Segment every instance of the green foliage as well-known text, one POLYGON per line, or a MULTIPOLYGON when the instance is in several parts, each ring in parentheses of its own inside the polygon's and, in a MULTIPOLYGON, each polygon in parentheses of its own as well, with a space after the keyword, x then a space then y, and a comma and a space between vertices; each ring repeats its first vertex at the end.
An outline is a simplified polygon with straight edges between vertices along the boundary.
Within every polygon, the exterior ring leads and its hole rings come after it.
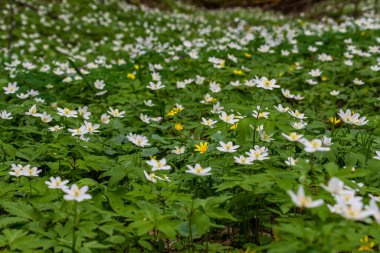
POLYGON ((378 201, 380 193, 379 154, 380 147, 379 56, 379 18, 370 14, 360 19, 343 19, 343 23, 327 20, 309 22, 301 18, 289 19, 273 13, 254 10, 205 11, 183 6, 174 1, 165 1, 177 12, 170 13, 128 5, 121 1, 70 0, 40 4, 36 1, 10 1, 1 5, 0 34, 0 85, 4 92, 0 98, 0 252, 306 252, 342 252, 379 251, 380 242, 378 201), (323 73, 313 77, 309 72, 318 69, 323 73), (342 114, 348 109, 353 113, 347 118, 342 114), (290 138, 293 131, 300 140, 290 138), (62 180, 69 181, 65 189, 62 180), (286 113, 278 104, 289 109, 286 113))

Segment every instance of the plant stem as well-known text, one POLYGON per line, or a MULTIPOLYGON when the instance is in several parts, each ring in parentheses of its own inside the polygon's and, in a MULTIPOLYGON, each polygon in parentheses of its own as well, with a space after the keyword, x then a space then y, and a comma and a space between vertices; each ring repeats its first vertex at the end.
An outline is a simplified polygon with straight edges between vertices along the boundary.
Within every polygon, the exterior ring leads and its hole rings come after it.
POLYGON ((257 115, 254 126, 253 139, 253 147, 255 146, 256 136, 256 124, 259 118, 259 116, 261 109, 263 103, 267 93, 266 89, 264 92, 264 94, 260 103, 259 107, 260 109, 255 108, 257 109, 257 115))
POLYGON ((74 205, 74 216, 73 225, 72 242, 72 252, 74 253, 76 252, 75 248, 76 242, 76 238, 77 222, 77 203, 75 200, 74 205))
POLYGON ((29 177, 29 184, 30 192, 30 196, 32 196, 32 181, 29 177))
POLYGON ((188 221, 189 219, 188 226, 189 232, 189 236, 188 241, 189 239, 189 245, 188 252, 194 252, 193 237, 192 232, 192 228, 191 219, 193 214, 194 198, 191 205, 191 207, 190 212, 188 216, 188 221))

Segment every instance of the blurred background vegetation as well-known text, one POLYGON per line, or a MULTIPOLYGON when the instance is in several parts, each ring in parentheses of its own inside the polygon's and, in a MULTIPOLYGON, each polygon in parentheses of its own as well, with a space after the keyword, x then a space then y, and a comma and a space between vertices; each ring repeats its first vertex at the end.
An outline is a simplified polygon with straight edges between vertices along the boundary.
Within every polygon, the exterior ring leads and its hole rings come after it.
POLYGON ((329 16, 333 18, 338 18, 344 15, 357 17, 371 11, 378 13, 380 12, 380 0, 129 0, 128 3, 139 4, 144 4, 148 6, 161 8, 162 9, 181 9, 182 4, 194 5, 202 8, 209 9, 232 8, 236 7, 249 8, 261 8, 265 10, 271 10, 280 11, 285 14, 294 15, 298 15, 302 12, 306 17, 313 18, 317 18, 325 16, 329 16))

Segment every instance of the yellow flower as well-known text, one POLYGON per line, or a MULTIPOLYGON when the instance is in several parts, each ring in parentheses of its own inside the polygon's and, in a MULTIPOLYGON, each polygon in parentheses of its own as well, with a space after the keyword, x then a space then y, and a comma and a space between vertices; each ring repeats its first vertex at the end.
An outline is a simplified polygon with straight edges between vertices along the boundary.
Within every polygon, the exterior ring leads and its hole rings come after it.
POLYGON ((322 76, 321 79, 323 81, 327 81, 328 79, 326 76, 322 76))
POLYGON ((183 130, 183 125, 180 123, 176 123, 175 126, 174 126, 177 131, 179 131, 183 130))
POLYGON ((198 146, 197 144, 195 145, 196 149, 193 151, 197 151, 201 154, 205 153, 207 151, 208 147, 208 142, 200 142, 200 143, 198 146))
POLYGON ((139 65, 137 64, 135 64, 134 67, 137 71, 139 69, 139 65))
POLYGON ((183 110, 185 108, 180 108, 176 107, 172 109, 168 112, 167 116, 168 115, 169 116, 173 116, 177 114, 179 112, 183 110))
POLYGON ((245 57, 249 58, 253 56, 252 55, 248 53, 245 53, 245 57))
POLYGON ((243 71, 241 70, 235 70, 232 72, 236 75, 242 75, 243 73, 243 71))
POLYGON ((230 127, 230 130, 236 130, 238 126, 238 123, 234 124, 230 127))
POLYGON ((335 125, 339 124, 341 121, 339 118, 335 117, 331 117, 329 118, 329 122, 330 122, 335 125))
POLYGON ((133 80, 135 79, 135 75, 131 73, 128 73, 127 77, 133 80))
POLYGON ((372 249, 375 247, 375 243, 371 241, 370 243, 368 236, 366 235, 364 238, 360 239, 361 245, 359 249, 357 250, 362 251, 367 251, 371 252, 375 251, 372 249))

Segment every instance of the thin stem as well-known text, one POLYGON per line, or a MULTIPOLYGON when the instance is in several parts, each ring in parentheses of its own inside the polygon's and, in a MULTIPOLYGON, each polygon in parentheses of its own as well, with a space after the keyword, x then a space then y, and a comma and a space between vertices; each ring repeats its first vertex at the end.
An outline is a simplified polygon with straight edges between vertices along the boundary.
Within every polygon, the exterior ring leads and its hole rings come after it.
POLYGON ((189 244, 188 252, 194 252, 193 237, 192 232, 192 228, 191 219, 193 214, 194 198, 191 205, 191 207, 190 212, 188 216, 189 224, 188 222, 189 236, 188 240, 189 244))
POLYGON ((74 253, 76 252, 75 248, 76 242, 76 238, 77 222, 77 201, 75 201, 74 204, 74 216, 73 225, 72 242, 72 252, 74 253))
POLYGON ((260 103, 259 108, 260 109, 256 108, 257 110, 257 114, 254 125, 253 138, 253 147, 255 146, 256 138, 256 125, 258 124, 256 124, 259 118, 260 113, 262 105, 266 96, 267 92, 267 89, 266 91, 265 89, 264 94, 260 103))

